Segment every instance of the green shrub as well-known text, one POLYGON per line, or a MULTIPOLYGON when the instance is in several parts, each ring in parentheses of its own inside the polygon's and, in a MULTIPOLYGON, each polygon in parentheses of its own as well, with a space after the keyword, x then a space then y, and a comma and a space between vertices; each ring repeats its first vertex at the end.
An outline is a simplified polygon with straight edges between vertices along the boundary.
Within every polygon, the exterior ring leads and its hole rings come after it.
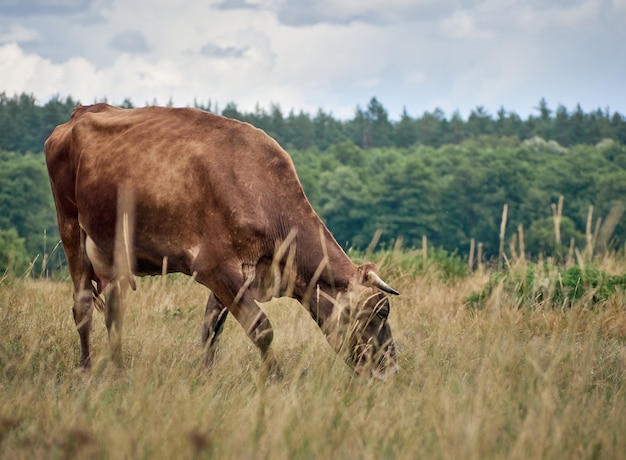
POLYGON ((586 296, 586 301, 594 306, 606 301, 615 291, 626 289, 626 275, 610 275, 594 266, 590 265, 583 267, 577 265, 567 268, 559 268, 555 266, 546 264, 521 264, 506 271, 493 273, 484 288, 480 291, 475 291, 465 299, 466 307, 479 309, 483 308, 486 301, 490 298, 496 287, 501 286, 502 292, 514 298, 518 307, 532 307, 543 303, 557 307, 564 307, 571 306, 573 302, 586 296))
POLYGON ((428 249, 426 260, 421 249, 389 249, 377 251, 371 254, 362 251, 354 250, 349 251, 350 257, 358 263, 366 261, 373 261, 384 270, 386 276, 391 279, 397 276, 416 275, 429 271, 435 271, 442 281, 466 277, 468 273, 468 264, 457 251, 449 252, 440 247, 428 249))
POLYGON ((570 217, 562 216, 560 224, 561 242, 557 243, 555 237, 554 217, 550 216, 534 220, 525 234, 526 251, 531 254, 536 256, 541 254, 545 255, 549 255, 561 261, 567 253, 571 239, 574 239, 576 247, 584 247, 585 241, 585 235, 581 232, 577 230, 575 222, 570 217))
POLYGON ((20 275, 28 268, 29 263, 29 259, 25 244, 25 239, 19 236, 16 229, 12 228, 7 230, 0 230, 0 276, 5 273, 20 275))

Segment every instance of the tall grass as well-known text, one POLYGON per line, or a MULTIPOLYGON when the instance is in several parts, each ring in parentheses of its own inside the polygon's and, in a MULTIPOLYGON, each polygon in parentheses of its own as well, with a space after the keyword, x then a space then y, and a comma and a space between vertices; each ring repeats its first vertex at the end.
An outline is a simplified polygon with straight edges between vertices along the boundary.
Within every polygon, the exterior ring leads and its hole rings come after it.
POLYGON ((474 273, 460 278, 441 277, 435 269, 408 273, 391 257, 384 259, 383 275, 403 295, 392 299, 391 321, 398 351, 400 374, 384 383, 355 378, 336 357, 311 319, 294 300, 275 300, 263 305, 275 329, 274 349, 286 376, 280 383, 262 381, 259 355, 234 319, 228 319, 212 372, 201 373, 200 327, 208 291, 183 277, 139 279, 138 290, 129 294, 125 325, 125 370, 108 364, 106 331, 101 314, 95 313, 93 341, 94 366, 88 373, 77 370, 79 358, 78 338, 71 315, 71 282, 5 278, 0 286, 0 457, 5 458, 308 458, 437 458, 444 459, 521 458, 618 458, 626 456, 626 318, 624 294, 616 292, 597 310, 575 300, 569 309, 542 308, 518 309, 516 297, 496 289, 481 310, 466 310, 463 299, 486 283, 489 274, 474 273))

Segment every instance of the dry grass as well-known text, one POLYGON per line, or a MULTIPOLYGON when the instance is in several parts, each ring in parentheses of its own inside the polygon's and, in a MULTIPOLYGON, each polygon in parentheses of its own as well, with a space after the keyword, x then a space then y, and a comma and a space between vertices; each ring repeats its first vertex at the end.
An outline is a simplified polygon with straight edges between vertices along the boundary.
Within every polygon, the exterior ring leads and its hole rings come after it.
POLYGON ((295 301, 279 300, 263 305, 275 328, 275 351, 286 375, 278 384, 261 381, 259 355, 232 318, 228 319, 215 365, 210 375, 199 373, 201 320, 208 291, 184 278, 143 279, 128 299, 124 336, 126 370, 118 372, 108 365, 106 333, 102 316, 96 312, 93 340, 94 368, 88 373, 78 371, 79 346, 71 314, 71 285, 67 282, 20 280, 0 283, 0 458, 262 458, 281 459, 304 458, 440 458, 445 459, 520 458, 618 458, 626 456, 626 317, 624 296, 617 296, 594 312, 578 304, 566 311, 513 308, 513 301, 496 292, 483 311, 467 311, 463 306, 463 298, 483 285, 487 277, 478 275, 464 280, 445 283, 429 272, 416 277, 404 275, 388 281, 403 294, 392 302, 392 323, 402 372, 387 383, 355 379, 335 357, 318 328, 295 301))

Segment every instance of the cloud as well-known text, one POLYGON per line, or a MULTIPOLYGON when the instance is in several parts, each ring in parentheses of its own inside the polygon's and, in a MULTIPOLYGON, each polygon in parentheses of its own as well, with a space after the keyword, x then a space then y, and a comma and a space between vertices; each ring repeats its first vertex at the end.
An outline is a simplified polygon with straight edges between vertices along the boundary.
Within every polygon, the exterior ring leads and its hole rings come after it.
POLYGON ((80 58, 70 59, 61 66, 53 63, 34 54, 27 54, 16 44, 0 45, 0 81, 2 85, 2 90, 8 94, 33 93, 39 98, 46 100, 56 94, 62 93, 72 95, 67 89, 72 88, 83 93, 89 89, 93 82, 90 78, 95 73, 95 69, 87 60, 80 58))
POLYGON ((485 39, 490 38, 494 35, 484 28, 479 28, 475 23, 474 19, 470 13, 466 11, 456 11, 449 17, 444 19, 441 23, 442 32, 449 37, 456 39, 485 39))
POLYGON ((146 53, 150 50, 145 37, 142 32, 135 30, 128 30, 118 34, 110 40, 109 45, 116 50, 137 54, 146 53))
POLYGON ((277 16, 282 23, 291 26, 304 26, 323 23, 336 24, 349 24, 355 22, 361 22, 382 25, 410 21, 431 21, 443 17, 453 11, 458 2, 451 0, 345 0, 340 2, 329 0, 282 0, 276 7, 277 16))
POLYGON ((0 44, 16 42, 17 43, 32 42, 39 38, 39 34, 36 30, 29 28, 25 27, 20 24, 12 24, 8 26, 0 26, 0 44))
POLYGON ((351 5, 339 4, 335 3, 334 5, 312 0, 290 0, 283 3, 279 8, 277 12, 279 20, 284 24, 292 26, 304 26, 322 23, 343 24, 348 24, 355 21, 368 22, 372 22, 376 20, 375 12, 367 8, 365 3, 359 8, 355 8, 351 5))
POLYGON ((250 9, 254 10, 259 8, 261 6, 257 3, 253 3, 246 0, 224 0, 211 6, 212 8, 218 10, 233 10, 250 9))
POLYGON ((208 43, 201 47, 200 54, 210 57, 223 58, 242 58, 248 50, 248 46, 239 47, 230 45, 228 46, 220 46, 213 43, 208 43))
POLYGON ((183 105, 207 99, 224 104, 233 100, 243 111, 277 102, 286 112, 292 108, 315 113, 319 107, 340 117, 353 117, 355 105, 364 106, 375 95, 394 118, 405 108, 412 116, 439 106, 448 114, 458 108, 464 116, 479 104, 494 114, 501 105, 522 115, 531 113, 542 96, 553 106, 561 103, 571 108, 580 102, 583 107, 607 106, 626 114, 626 100, 622 87, 626 77, 626 27, 625 0, 524 0, 189 0, 181 3, 170 0, 41 0, 26 2, 34 8, 30 17, 9 17, 1 11, 11 5, 22 5, 23 0, 0 0, 0 93, 31 92, 43 101, 54 95, 70 95, 86 103, 105 98, 116 104, 128 97, 137 105, 155 100, 183 105), (75 11, 54 16, 42 14, 53 6, 59 11, 75 11), (88 18, 100 18, 99 22, 86 23, 88 18))
POLYGON ((3 15, 17 17, 27 17, 47 15, 59 15, 76 13, 88 10, 93 0, 0 0, 0 14, 3 15))

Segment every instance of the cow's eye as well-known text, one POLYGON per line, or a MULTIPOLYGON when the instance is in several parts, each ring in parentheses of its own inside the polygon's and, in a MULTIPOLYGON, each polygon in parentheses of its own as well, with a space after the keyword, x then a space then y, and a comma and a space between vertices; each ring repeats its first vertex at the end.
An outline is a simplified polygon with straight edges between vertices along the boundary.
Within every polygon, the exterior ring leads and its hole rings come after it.
POLYGON ((383 319, 387 319, 389 315, 389 308, 385 306, 384 306, 380 308, 379 308, 376 313, 379 318, 383 319))

